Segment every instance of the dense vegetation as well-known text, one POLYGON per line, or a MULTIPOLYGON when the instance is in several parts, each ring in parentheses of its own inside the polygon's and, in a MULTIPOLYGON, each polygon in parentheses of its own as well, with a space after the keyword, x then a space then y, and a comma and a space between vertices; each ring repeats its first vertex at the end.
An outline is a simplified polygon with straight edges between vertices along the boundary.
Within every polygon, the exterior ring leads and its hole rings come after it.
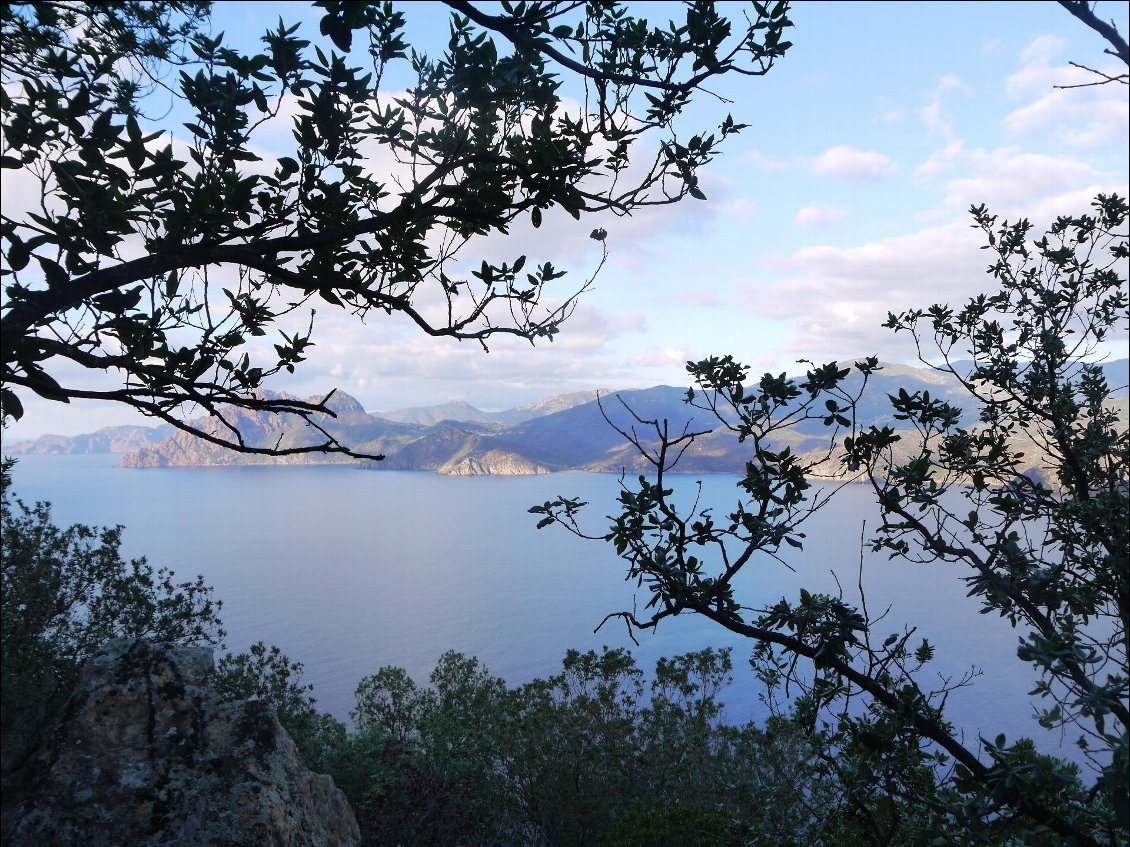
MULTIPOLYGON (((425 689, 393 667, 361 680, 351 729, 318 711, 297 665, 265 644, 221 661, 215 683, 227 697, 257 696, 272 703, 312 767, 331 773, 351 799, 371 843, 581 845, 1127 845, 1130 583, 1127 554, 1130 436, 1097 362, 1103 343, 1128 330, 1126 199, 1100 194, 1089 213, 1064 215, 1036 239, 1028 220, 1001 223, 982 206, 971 211, 985 237, 994 289, 963 304, 890 314, 888 328, 912 334, 923 357, 958 379, 980 410, 976 424, 925 391, 891 396, 892 413, 910 428, 873 427, 856 414, 878 361, 816 366, 800 381, 767 374, 758 380, 728 355, 691 363, 687 402, 711 413, 749 448, 733 511, 680 510, 664 480, 696 433, 669 433, 663 420, 637 420, 654 438, 626 431, 655 472, 624 484, 618 515, 598 533, 582 528, 582 503, 566 496, 533 508, 542 521, 613 544, 651 604, 615 615, 637 631, 689 612, 749 638, 754 665, 780 713, 762 727, 724 725, 717 700, 729 677, 730 655, 709 650, 660 662, 648 687, 626 652, 567 653, 560 674, 511 690, 470 657, 446 653, 425 689), (803 527, 832 495, 813 490, 812 475, 830 461, 841 464, 837 480, 870 484, 884 519, 869 541, 874 550, 912 561, 950 561, 986 613, 1004 616, 1022 635, 1016 659, 1030 665, 1046 731, 1067 733, 1090 757, 1089 770, 1037 753, 1030 739, 965 739, 945 718, 947 691, 922 681, 935 650, 909 628, 891 633, 867 607, 863 576, 857 597, 806 592, 767 605, 737 594, 739 572, 804 544, 803 527), (815 422, 829 434, 823 454, 800 457, 774 441, 785 430, 815 422), (1047 458, 1042 473, 1020 473, 1032 444, 1047 458), (774 700, 786 684, 801 696, 774 700)), ((499 332, 551 339, 576 297, 543 307, 543 289, 561 274, 546 263, 520 280, 526 257, 481 268, 474 283, 448 278, 444 262, 480 236, 558 207, 572 215, 700 196, 695 173, 738 126, 728 115, 713 135, 674 136, 632 186, 623 186, 635 142, 656 130, 673 133, 687 98, 714 74, 764 74, 788 47, 786 6, 759 4, 737 36, 710 4, 690 4, 684 27, 649 30, 612 4, 515 4, 496 17, 455 0, 451 41, 442 59, 408 58, 400 14, 387 5, 323 3, 322 33, 347 52, 357 32, 369 37, 370 74, 314 51, 281 22, 263 55, 245 56, 200 33, 205 4, 5 4, 3 167, 36 174, 45 208, 4 222, 3 413, 19 416, 21 390, 56 399, 115 398, 184 428, 186 403, 316 416, 327 404, 270 399, 255 390, 273 373, 301 362, 310 334, 285 335, 263 365, 244 353, 282 315, 318 298, 358 314, 401 311, 428 333, 483 341, 499 332), (144 86, 163 88, 168 64, 184 66, 176 92, 197 114, 189 166, 143 127, 144 86), (266 173, 247 170, 252 133, 280 111, 284 95, 304 100, 295 120, 297 150, 266 173), (418 177, 395 196, 360 164, 367 144, 381 144, 418 177), (555 63, 592 86, 593 106, 578 119, 559 115, 555 63), (96 391, 59 384, 60 362, 127 372, 122 387, 96 391), (372 108, 391 62, 411 62, 420 84, 392 108, 372 108), (415 309, 415 297, 429 287, 450 307, 439 325, 415 309), (219 294, 204 273, 208 264, 238 267, 238 286, 219 294), (437 251, 424 238, 433 227, 451 235, 437 251), (583 50, 588 64, 566 58, 561 46, 583 50), (145 246, 141 258, 123 250, 128 238, 145 246)), ((215 645, 223 636, 209 589, 119 557, 119 530, 54 527, 47 506, 25 507, 10 493, 6 468, 2 495, 4 781, 30 751, 34 727, 48 725, 79 665, 100 639, 127 634, 215 645)), ((1125 42, 1079 3, 1064 3, 1128 60, 1125 42)), ((295 450, 350 451, 324 433, 295 450)), ((247 450, 236 428, 201 435, 247 450)))

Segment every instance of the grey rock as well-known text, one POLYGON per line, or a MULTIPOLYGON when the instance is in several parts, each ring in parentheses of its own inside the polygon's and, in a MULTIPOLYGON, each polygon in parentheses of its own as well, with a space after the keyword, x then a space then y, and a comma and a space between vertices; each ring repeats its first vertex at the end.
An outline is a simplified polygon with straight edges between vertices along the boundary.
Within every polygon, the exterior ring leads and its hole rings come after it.
POLYGON ((357 821, 345 798, 329 776, 313 774, 300 759, 294 743, 266 704, 256 701, 224 702, 207 684, 214 668, 211 649, 123 639, 107 643, 82 671, 59 728, 31 771, 37 774, 18 806, 5 815, 6 843, 16 847, 71 845, 90 847, 165 846, 204 847, 352 847, 361 843, 357 821))

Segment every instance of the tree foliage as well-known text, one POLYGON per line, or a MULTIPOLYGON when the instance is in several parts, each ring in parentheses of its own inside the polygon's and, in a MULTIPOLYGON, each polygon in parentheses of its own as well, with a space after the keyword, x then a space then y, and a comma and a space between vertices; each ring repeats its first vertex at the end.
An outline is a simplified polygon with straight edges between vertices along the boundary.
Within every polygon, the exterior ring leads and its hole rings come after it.
POLYGON ((272 648, 256 645, 250 653, 222 660, 214 686, 232 700, 255 696, 273 705, 311 768, 331 774, 356 811, 365 843, 525 847, 604 845, 695 845, 699 847, 814 845, 839 837, 849 844, 860 826, 848 813, 837 786, 820 775, 813 746, 787 721, 773 720, 766 728, 725 723, 720 698, 732 680, 729 651, 709 649, 658 661, 645 697, 644 673, 625 650, 567 651, 558 674, 512 688, 474 659, 452 650, 440 657, 426 686, 419 686, 402 668, 387 666, 362 679, 357 686, 351 728, 316 710, 308 686, 301 684, 302 667, 272 648))
MULTIPOLYGON (((687 365, 699 388, 686 399, 751 446, 736 508, 725 516, 677 502, 666 478, 695 433, 668 434, 665 423, 651 420, 654 442, 629 434, 655 466, 654 478, 623 486, 618 513, 604 536, 628 563, 628 576, 650 595, 645 613, 619 612, 631 629, 645 629, 682 612, 698 613, 755 642, 753 661, 771 692, 787 684, 800 692, 793 719, 821 735, 827 760, 880 844, 925 832, 942 843, 1001 843, 1046 833, 1066 844, 1125 844, 1127 837, 1127 507, 1130 436, 1113 394, 1096 359, 1101 344, 1128 329, 1126 201, 1100 194, 1091 214, 1061 217, 1041 238, 1032 239, 1030 222, 1000 223, 983 206, 970 210, 993 258, 988 270, 1001 289, 972 298, 962 309, 942 305, 891 315, 886 326, 913 334, 924 362, 940 354, 939 370, 960 381, 980 412, 977 424, 962 425, 962 410, 922 392, 890 394, 892 413, 910 428, 862 426, 853 413, 869 377, 881 368, 873 358, 855 363, 856 376, 835 363, 812 368, 802 381, 768 375, 751 385, 746 368, 725 356, 687 365), (801 589, 798 598, 769 604, 735 594, 736 578, 744 567, 803 544, 802 526, 835 492, 814 488, 813 474, 830 452, 841 457, 843 480, 864 480, 873 487, 882 519, 870 546, 913 562, 941 560, 963 566, 962 578, 987 613, 1002 616, 1023 633, 1017 656, 1038 672, 1033 694, 1044 701, 1041 725, 1073 734, 1095 767, 1085 782, 1075 766, 1036 752, 1030 740, 999 737, 971 746, 944 715, 945 696, 969 677, 931 688, 920 672, 934 657, 934 647, 909 629, 887 635, 864 603, 801 589), (815 416, 829 428, 828 454, 799 456, 773 443, 790 428, 815 416), (1044 473, 1022 473, 1034 454, 1043 458, 1044 473)), ((530 510, 582 536, 579 501, 561 498, 530 510)))
MULTIPOLYGON (((312 345, 313 304, 322 302, 362 320, 397 313, 427 334, 482 342, 500 334, 552 340, 588 283, 560 290, 561 269, 520 256, 498 263, 464 256, 482 249, 482 239, 559 208, 574 218, 603 211, 615 215, 703 195, 697 173, 742 126, 727 114, 716 128, 687 129, 680 115, 708 82, 724 74, 765 75, 787 49, 787 3, 752 3, 742 20, 727 20, 709 2, 686 3, 679 19, 658 27, 630 14, 623 3, 504 2, 498 15, 452 0, 449 41, 433 58, 406 42, 404 14, 387 3, 319 2, 325 50, 282 21, 262 37, 262 52, 246 54, 207 30, 207 3, 8 3, 3 6, 3 168, 29 192, 27 210, 2 219, 5 290, 2 349, 3 412, 19 418, 21 391, 57 400, 92 398, 119 401, 187 430, 192 409, 223 417, 221 405, 304 415, 311 430, 310 442, 281 452, 350 452, 311 419, 328 405, 267 396, 257 390, 274 374, 295 369, 312 345), (294 146, 287 155, 270 156, 259 142, 291 114, 294 146), (114 372, 118 386, 95 388, 64 373, 114 372), (162 95, 192 114, 181 126, 156 113, 162 95), (388 93, 381 84, 393 68, 414 80, 404 92, 388 93)), ((235 426, 196 434, 246 452, 280 452, 245 444, 235 426)))
POLYGON ((510 689, 475 660, 451 651, 440 658, 427 687, 418 687, 401 668, 383 668, 358 684, 354 726, 327 767, 355 807, 365 833, 374 842, 450 845, 662 845, 811 844, 818 828, 828 826, 847 832, 848 822, 832 813, 816 815, 813 806, 835 807, 839 800, 832 787, 816 777, 812 749, 783 721, 762 731, 750 724, 734 727, 722 721, 719 697, 731 680, 729 651, 705 650, 659 661, 646 697, 642 673, 626 650, 568 651, 558 674, 510 689))

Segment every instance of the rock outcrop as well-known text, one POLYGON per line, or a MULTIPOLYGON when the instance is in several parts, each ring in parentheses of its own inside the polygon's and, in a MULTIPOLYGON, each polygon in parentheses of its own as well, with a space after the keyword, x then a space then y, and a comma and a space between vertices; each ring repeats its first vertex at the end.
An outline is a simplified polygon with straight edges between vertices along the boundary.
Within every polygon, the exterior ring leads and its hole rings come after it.
POLYGON ((489 450, 479 456, 467 456, 447 462, 437 469, 440 474, 455 476, 501 475, 529 475, 550 473, 549 469, 520 455, 502 450, 489 450))
POLYGON ((83 670, 59 728, 28 768, 28 780, 16 802, 5 801, 4 844, 19 847, 46 845, 199 847, 351 847, 360 843, 358 824, 345 798, 329 776, 313 774, 300 759, 295 746, 270 709, 259 701, 224 702, 207 684, 214 668, 211 649, 124 639, 107 643, 83 670))

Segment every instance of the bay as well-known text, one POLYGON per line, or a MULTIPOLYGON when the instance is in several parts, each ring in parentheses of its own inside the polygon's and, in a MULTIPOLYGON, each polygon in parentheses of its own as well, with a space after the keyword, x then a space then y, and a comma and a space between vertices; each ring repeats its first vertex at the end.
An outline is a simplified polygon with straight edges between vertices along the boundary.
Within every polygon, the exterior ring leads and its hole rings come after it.
MULTIPOLYGON (((51 500, 56 524, 124 525, 123 553, 173 570, 182 581, 201 574, 222 601, 229 651, 242 651, 257 640, 276 645, 303 666, 321 708, 346 721, 358 680, 386 665, 402 666, 422 685, 442 652, 452 649, 477 658, 513 686, 557 671, 567 648, 627 647, 647 672, 658 658, 710 647, 733 647, 735 683, 724 695, 729 722, 761 721, 768 714, 747 661, 751 645, 707 620, 685 615, 665 622, 634 646, 618 620, 593 633, 607 613, 644 606, 648 597, 624 580, 625 567, 607 544, 580 540, 555 527, 539 531, 527 508, 561 495, 588 501, 587 529, 603 533, 620 489, 616 475, 568 473, 526 477, 448 477, 425 472, 365 471, 339 466, 121 469, 113 455, 21 457, 14 471, 14 492, 25 501, 51 500)), ((911 622, 938 650, 924 683, 959 678, 973 666, 983 671, 973 685, 951 693, 947 714, 974 745, 977 735, 1034 736, 1040 749, 1076 759, 1074 746, 1037 725, 1030 697, 1032 672, 1014 656, 1019 633, 994 615, 980 615, 953 564, 915 565, 861 552, 862 523, 878 520, 868 488, 849 485, 808 525, 805 549, 787 559, 791 569, 769 559, 751 563, 740 576, 739 601, 753 605, 796 596, 799 586, 857 597, 861 574, 871 615, 890 609, 876 633, 881 638, 911 622)), ((671 477, 685 502, 697 495, 720 512, 734 505, 736 476, 671 477)))

